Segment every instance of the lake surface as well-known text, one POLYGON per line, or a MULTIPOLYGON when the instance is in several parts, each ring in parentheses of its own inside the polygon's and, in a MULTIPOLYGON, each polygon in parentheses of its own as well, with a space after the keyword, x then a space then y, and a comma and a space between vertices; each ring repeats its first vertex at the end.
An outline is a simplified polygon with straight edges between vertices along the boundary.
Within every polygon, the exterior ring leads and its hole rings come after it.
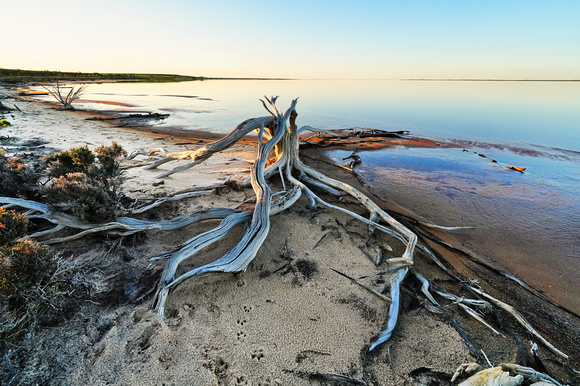
MULTIPOLYGON (((388 130, 409 130, 413 136, 438 140, 455 146, 425 149, 398 147, 357 153, 363 161, 356 169, 370 191, 380 197, 396 194, 398 203, 437 223, 444 225, 473 225, 478 231, 463 238, 465 244, 499 263, 566 306, 580 313, 580 153, 580 82, 365 81, 293 80, 280 81, 226 80, 211 80, 194 82, 139 84, 131 83, 91 84, 83 98, 94 101, 123 102, 133 107, 113 107, 120 110, 149 111, 172 114, 160 125, 227 134, 239 123, 248 118, 267 115, 258 98, 280 94, 279 105, 284 110, 292 98, 299 97, 297 124, 326 128, 365 127, 388 130), (509 170, 507 166, 526 167, 524 174, 509 170)), ((326 154, 337 163, 345 164, 346 151, 332 150, 326 154)), ((96 103, 79 103, 80 108, 111 110, 111 105, 96 103)))
POLYGON ((500 143, 538 145, 580 151, 580 82, 463 82, 409 81, 289 80, 283 81, 220 80, 190 82, 137 84, 133 83, 91 84, 84 98, 93 100, 120 101, 134 105, 136 110, 144 109, 170 113, 170 118, 163 124, 227 133, 246 118, 266 115, 258 99, 264 96, 280 95, 279 104, 282 108, 288 107, 291 99, 298 97, 299 124, 335 128, 359 126, 390 130, 410 130, 413 134, 430 137, 455 138, 500 143))

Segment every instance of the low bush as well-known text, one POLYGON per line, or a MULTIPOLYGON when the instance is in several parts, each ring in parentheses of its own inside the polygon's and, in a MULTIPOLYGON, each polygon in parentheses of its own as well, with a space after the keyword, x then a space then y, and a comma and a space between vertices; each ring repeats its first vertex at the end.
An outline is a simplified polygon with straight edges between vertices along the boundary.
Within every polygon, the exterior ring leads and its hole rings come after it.
POLYGON ((0 196, 34 199, 40 196, 45 197, 50 205, 56 209, 72 215, 85 222, 102 222, 114 220, 117 215, 117 210, 121 198, 119 192, 122 183, 119 158, 128 154, 121 146, 114 142, 109 146, 102 145, 92 151, 86 146, 74 148, 49 155, 44 160, 48 169, 48 178, 53 180, 47 184, 39 185, 40 173, 27 165, 18 157, 7 158, 0 148, 0 196))
POLYGON ((88 146, 74 148, 49 155, 44 159, 49 169, 49 174, 51 177, 58 178, 67 174, 74 173, 88 173, 91 167, 93 167, 95 157, 93 153, 89 150, 88 146))
POLYGON ((12 244, 18 239, 26 235, 28 220, 26 215, 17 213, 17 212, 0 207, 0 246, 4 246, 12 244))
POLYGON ((120 198, 118 191, 122 183, 119 162, 120 157, 126 155, 126 151, 114 141, 111 146, 99 146, 92 152, 85 146, 59 152, 45 158, 49 169, 50 176, 55 178, 45 192, 51 205, 59 210, 70 214, 85 222, 104 222, 114 220, 117 215, 117 209, 120 198))
POLYGON ((16 241, 13 245, 0 247, 0 293, 11 297, 13 302, 20 303, 24 302, 31 287, 41 285, 49 279, 54 271, 54 260, 49 248, 35 241, 26 239, 28 240, 16 241))
POLYGON ((52 186, 46 189, 49 201, 54 208, 58 210, 72 215, 83 221, 90 222, 107 222, 115 219, 116 215, 116 202, 114 194, 106 189, 102 184, 96 182, 83 173, 69 173, 54 180, 52 186))
POLYGON ((0 196, 15 197, 30 198, 34 197, 38 189, 38 183, 39 177, 37 173, 25 165, 21 158, 15 157, 7 158, 4 153, 0 148, 0 196))
POLYGON ((94 151, 97 155, 103 174, 111 178, 117 177, 120 173, 118 161, 120 157, 128 155, 127 153, 121 146, 114 142, 113 142, 111 146, 102 145, 94 149, 94 151))
POLYGON ((49 278, 54 271, 54 267, 52 255, 47 247, 31 240, 20 240, 26 233, 28 222, 26 215, 0 207, 0 294, 17 303, 22 303, 27 296, 31 287, 38 285, 49 278))

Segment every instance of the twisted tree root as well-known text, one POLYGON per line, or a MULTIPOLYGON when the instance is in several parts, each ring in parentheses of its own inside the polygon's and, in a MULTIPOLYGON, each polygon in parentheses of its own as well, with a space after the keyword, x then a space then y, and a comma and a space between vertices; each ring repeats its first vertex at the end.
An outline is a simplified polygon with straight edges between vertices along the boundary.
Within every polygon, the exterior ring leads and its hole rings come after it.
MULTIPOLYGON (((256 207, 252 216, 252 223, 241 240, 230 252, 213 262, 175 277, 178 265, 201 250, 205 246, 222 238, 238 223, 249 220, 250 213, 236 214, 224 219, 218 227, 194 238, 182 245, 180 249, 169 256, 158 287, 153 306, 160 315, 164 314, 166 300, 173 288, 190 278, 207 273, 244 271, 267 236, 269 225, 269 217, 292 205, 303 192, 309 200, 312 208, 321 206, 340 211, 368 225, 371 231, 378 230, 386 233, 404 243, 407 247, 400 260, 406 262, 392 271, 389 284, 391 296, 387 297, 370 288, 364 287, 384 300, 390 301, 387 327, 371 345, 369 351, 373 350, 391 337, 397 323, 400 299, 400 286, 413 264, 414 251, 417 246, 442 269, 473 293, 486 297, 489 301, 461 298, 436 287, 433 292, 439 296, 456 303, 464 310, 495 333, 501 334, 471 307, 492 308, 490 302, 515 316, 518 321, 556 354, 567 357, 538 334, 516 311, 477 289, 465 284, 465 280, 447 267, 425 246, 417 245, 417 235, 383 210, 368 197, 350 185, 331 178, 303 164, 298 155, 298 129, 296 125, 295 100, 284 115, 275 107, 275 98, 265 100, 264 106, 273 117, 275 123, 259 130, 259 154, 252 169, 252 176, 240 183, 244 185, 251 184, 256 194, 256 207), (322 190, 337 196, 349 195, 362 205, 371 215, 369 219, 344 208, 327 203, 312 191, 309 186, 322 190), (279 172, 287 193, 282 197, 287 205, 269 205, 272 195, 265 179, 279 172), (276 162, 265 168, 268 152, 276 148, 276 162), (262 143, 264 137, 270 138, 266 143, 262 143), (290 126, 285 123, 289 118, 290 126)), ((429 281, 417 274, 423 285, 423 292, 435 306, 440 306, 429 291, 429 281)), ((246 121, 236 128, 237 133, 242 126, 249 130, 252 122, 269 122, 266 117, 246 121)), ((422 225, 449 231, 466 228, 462 227, 442 227, 427 223, 422 225)), ((217 145, 211 148, 212 154, 221 150, 217 145)))
MULTIPOLYGON (((440 258, 426 247, 417 243, 418 237, 412 225, 406 226, 387 213, 367 196, 348 184, 331 178, 303 164, 299 158, 298 129, 295 122, 297 115, 295 111, 297 100, 293 100, 287 111, 283 113, 276 107, 276 97, 262 101, 270 116, 246 120, 227 136, 195 150, 177 153, 171 153, 164 149, 153 149, 149 154, 160 152, 165 153, 165 158, 152 163, 148 168, 153 169, 162 164, 177 159, 190 159, 190 164, 179 166, 156 177, 165 177, 203 162, 214 154, 228 148, 252 131, 259 130, 259 150, 249 178, 241 182, 241 185, 251 185, 256 195, 256 203, 253 213, 224 208, 210 209, 177 217, 169 221, 151 222, 124 217, 105 224, 84 224, 62 213, 52 212, 48 206, 36 202, 16 199, 0 198, 0 204, 14 205, 33 211, 31 217, 42 218, 57 224, 54 229, 31 235, 37 237, 45 236, 65 227, 82 230, 77 235, 49 240, 50 243, 69 241, 98 232, 120 235, 126 235, 141 231, 154 232, 170 230, 206 219, 222 219, 220 225, 185 242, 174 252, 151 260, 167 260, 154 299, 153 306, 160 315, 164 315, 166 299, 178 285, 189 279, 203 274, 244 271, 254 258, 268 235, 270 228, 270 217, 292 206, 304 192, 312 208, 321 206, 340 211, 368 225, 371 232, 376 230, 384 232, 405 244, 405 251, 399 260, 404 263, 390 272, 389 286, 390 297, 376 292, 371 288, 364 287, 384 300, 390 302, 386 328, 370 346, 370 352, 391 338, 397 323, 400 299, 400 286, 413 265, 415 248, 419 248, 445 272, 471 293, 486 299, 463 299, 430 285, 427 279, 417 275, 422 284, 422 291, 436 309, 439 305, 430 291, 443 298, 456 303, 472 316, 498 334, 472 307, 490 308, 491 304, 511 314, 531 333, 556 354, 566 358, 567 356, 547 341, 512 307, 490 296, 481 290, 467 283, 458 272, 444 264, 440 258), (235 247, 217 260, 176 277, 177 268, 185 260, 193 256, 207 246, 223 238, 234 226, 244 222, 250 222, 248 229, 235 247), (325 191, 336 196, 347 195, 353 198, 369 212, 370 219, 339 206, 328 203, 313 192, 310 187, 325 191), (284 187, 283 195, 274 199, 266 179, 277 173, 281 176, 284 187), (266 168, 269 155, 274 149, 277 160, 266 168)), ((134 213, 159 205, 163 200, 135 210, 134 213)), ((185 198, 196 191, 180 193, 185 198)), ((421 224, 428 227, 433 224, 421 224)), ((450 230, 460 228, 444 228, 450 230)))

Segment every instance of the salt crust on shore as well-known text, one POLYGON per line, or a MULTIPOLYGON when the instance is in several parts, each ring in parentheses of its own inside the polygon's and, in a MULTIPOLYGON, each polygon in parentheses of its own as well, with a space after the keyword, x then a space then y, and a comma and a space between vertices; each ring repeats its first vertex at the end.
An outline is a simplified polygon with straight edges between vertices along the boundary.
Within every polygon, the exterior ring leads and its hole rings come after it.
MULTIPOLYGON (((81 315, 66 325, 38 332, 40 345, 28 371, 41 371, 57 361, 63 370, 54 377, 55 384, 134 385, 293 385, 326 384, 312 374, 337 374, 379 385, 412 384, 411 371, 423 367, 436 372, 452 373, 459 364, 473 361, 462 339, 453 328, 418 304, 410 304, 400 317, 398 327, 391 341, 376 353, 369 356, 366 351, 383 326, 387 313, 387 304, 334 272, 333 268, 358 278, 377 274, 376 268, 341 228, 315 247, 324 234, 324 226, 349 221, 343 215, 321 209, 314 217, 306 213, 306 202, 302 199, 294 208, 272 218, 272 233, 245 274, 206 277, 181 286, 169 297, 167 318, 163 319, 148 309, 149 302, 88 306, 78 311, 81 315), (283 274, 284 253, 295 260, 314 262, 318 268, 310 277, 295 271, 283 274)), ((83 115, 58 110, 41 103, 18 103, 23 112, 11 112, 13 126, 2 133, 24 140, 41 139, 46 147, 59 150, 87 144, 92 147, 116 141, 129 151, 139 148, 166 147, 173 151, 185 148, 182 139, 111 127, 101 122, 85 120, 83 115)), ((134 196, 161 195, 188 187, 214 183, 231 175, 238 178, 250 168, 246 159, 254 159, 253 147, 241 145, 213 157, 204 164, 166 179, 164 184, 154 188, 155 175, 176 165, 168 162, 158 170, 148 171, 135 167, 127 170, 127 194, 134 196)), ((142 275, 151 257, 208 228, 212 225, 191 226, 176 232, 150 236, 134 249, 131 274, 142 275)), ((197 197, 180 206, 180 211, 219 206, 235 207, 254 194, 250 191, 197 197)), ((98 259, 104 250, 97 240, 93 245, 80 245, 76 259, 98 259)), ((232 239, 208 250, 193 265, 199 265, 226 250, 236 241, 232 239)), ((506 341, 502 354, 503 361, 515 360, 515 346, 506 341)), ((476 335, 482 340, 493 339, 489 330, 479 329, 476 335)), ((115 262, 108 262, 107 268, 114 267, 115 262)))

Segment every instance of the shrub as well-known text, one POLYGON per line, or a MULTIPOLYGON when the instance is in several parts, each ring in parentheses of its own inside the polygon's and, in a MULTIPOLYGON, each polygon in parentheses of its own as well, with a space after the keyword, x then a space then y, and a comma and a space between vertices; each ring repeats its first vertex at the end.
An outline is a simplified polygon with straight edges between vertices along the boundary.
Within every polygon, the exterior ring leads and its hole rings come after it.
POLYGON ((6 246, 0 247, 0 293, 17 297, 22 298, 30 287, 41 284, 49 279, 54 271, 54 263, 52 255, 47 247, 32 240, 26 240, 22 241, 18 241, 11 246, 6 246))
POLYGON ((19 157, 15 157, 7 158, 4 153, 0 149, 0 196, 16 197, 31 198, 36 194, 38 179, 39 178, 37 173, 27 167, 19 157))
POLYGON ((114 220, 116 216, 116 209, 120 199, 117 191, 121 184, 119 161, 119 157, 126 155, 126 151, 114 141, 111 146, 101 145, 94 150, 94 155, 87 146, 75 148, 57 153, 46 157, 46 162, 50 170, 50 176, 56 178, 46 190, 49 200, 53 206, 62 211, 71 214, 84 221, 91 222, 102 222, 114 220))
POLYGON ((12 210, 8 210, 4 208, 0 207, 0 246, 10 245, 15 242, 15 240, 26 235, 28 223, 26 215, 17 213, 12 210))
POLYGON ((22 298, 29 288, 46 280, 54 271, 52 256, 47 247, 30 240, 17 240, 26 234, 28 220, 26 216, 4 208, 0 208, 0 294, 7 295, 18 298, 22 298))
POLYGON ((95 156, 89 149, 87 145, 75 148, 74 148, 49 155, 44 159, 49 169, 49 176, 57 178, 72 173, 88 173, 94 162, 95 156))
POLYGON ((106 189, 104 185, 97 183, 84 173, 69 173, 53 181, 53 185, 47 190, 49 200, 56 209, 70 214, 83 221, 92 222, 104 222, 114 220, 116 216, 115 206, 116 207, 114 194, 106 189))
POLYGON ((97 155, 102 171, 104 175, 110 178, 119 176, 120 172, 119 167, 119 163, 118 161, 121 156, 126 156, 127 152, 119 145, 114 141, 111 146, 102 145, 94 149, 94 151, 97 155))
POLYGON ((72 110, 74 109, 72 105, 73 102, 81 97, 87 87, 85 84, 76 88, 71 86, 67 87, 62 87, 57 80, 56 85, 50 87, 42 86, 44 88, 56 99, 59 104, 61 104, 63 109, 68 110, 72 110), (68 94, 66 91, 68 88, 68 94))

